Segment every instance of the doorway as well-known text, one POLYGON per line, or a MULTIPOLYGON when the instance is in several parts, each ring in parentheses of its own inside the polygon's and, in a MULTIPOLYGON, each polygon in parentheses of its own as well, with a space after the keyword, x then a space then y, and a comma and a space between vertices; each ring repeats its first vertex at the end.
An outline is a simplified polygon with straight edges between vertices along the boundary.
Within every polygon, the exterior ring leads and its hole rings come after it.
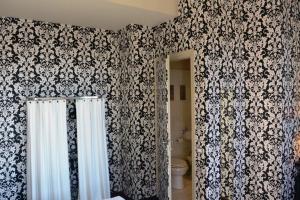
MULTIPOLYGON (((195 50, 190 50, 173 54, 166 57, 162 56, 157 58, 155 61, 155 121, 156 137, 156 154, 157 194, 160 199, 187 200, 195 200, 195 194, 196 168, 195 157, 196 153, 195 142, 195 99, 194 62, 195 50), (172 125, 171 108, 172 103, 174 108, 174 103, 171 99, 175 99, 176 98, 185 102, 185 104, 190 104, 189 112, 185 115, 184 120, 186 117, 186 125, 181 128, 181 136, 178 137, 172 145, 171 128, 172 125), (171 148, 178 153, 178 148, 176 151, 176 140, 179 142, 186 141, 190 141, 189 149, 184 154, 178 155, 179 159, 184 160, 184 165, 188 167, 187 171, 182 175, 183 181, 182 185, 178 184, 177 191, 172 190, 172 183, 176 178, 180 179, 180 177, 172 177, 172 152, 171 148), (174 63, 171 62, 177 62, 188 63, 184 68, 187 75, 189 74, 188 83, 180 84, 173 84, 174 89, 171 89, 171 77, 174 82, 171 72, 174 63), (189 179, 188 187, 185 188, 186 185, 185 178, 189 179), (189 194, 179 191, 183 189, 188 190, 189 194)), ((173 166, 183 162, 176 160, 179 162, 173 161, 173 166)), ((179 71, 182 67, 178 67, 179 71)), ((180 167, 181 163, 177 165, 180 167)))
POLYGON ((172 54, 168 57, 166 65, 168 74, 168 81, 167 85, 168 91, 168 105, 169 115, 168 119, 169 135, 168 141, 169 143, 168 153, 169 159, 169 195, 172 200, 194 200, 195 176, 195 142, 194 138, 195 132, 195 114, 194 91, 195 91, 193 63, 194 59, 194 51, 191 50, 172 54))

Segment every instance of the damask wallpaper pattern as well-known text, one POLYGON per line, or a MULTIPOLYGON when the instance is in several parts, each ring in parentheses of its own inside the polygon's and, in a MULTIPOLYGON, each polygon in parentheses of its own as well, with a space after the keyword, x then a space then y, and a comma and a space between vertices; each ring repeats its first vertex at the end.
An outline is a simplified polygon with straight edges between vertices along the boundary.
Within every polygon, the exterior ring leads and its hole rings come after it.
MULTIPOLYGON (((1 199, 24 199, 26 195, 26 116, 25 99, 30 96, 56 96, 107 95, 108 143, 111 186, 114 191, 121 191, 133 199, 142 199, 157 195, 163 200, 167 198, 168 177, 163 173, 156 173, 156 165, 161 169, 168 165, 168 161, 158 149, 158 156, 162 158, 156 163, 156 139, 163 150, 164 143, 158 139, 166 136, 166 119, 161 120, 157 139, 155 131, 155 79, 154 74, 155 60, 170 53, 191 49, 196 51, 194 68, 196 112, 196 199, 291 199, 293 194, 293 157, 292 146, 297 123, 295 116, 296 97, 299 97, 299 55, 300 43, 299 38, 300 4, 297 0, 278 1, 258 0, 252 1, 220 0, 181 0, 179 6, 180 16, 171 21, 152 28, 136 25, 130 25, 117 32, 10 18, 0 18, 0 107, 0 195, 1 199), (156 175, 161 187, 156 191, 156 175)), ((69 141, 72 183, 74 189, 78 183, 76 177, 76 152, 74 110, 74 105, 69 104, 69 141)), ((161 115, 165 113, 164 98, 166 89, 162 86, 158 92, 161 115)), ((155 77, 164 78, 162 69, 155 77)))
MULTIPOLYGON (((27 97, 64 96, 75 96, 94 95, 105 96, 107 100, 107 111, 108 143, 111 189, 116 192, 122 192, 130 198, 137 199, 149 198, 156 195, 156 159, 154 108, 154 69, 153 65, 154 45, 151 28, 134 25, 130 25, 116 33, 111 31, 102 30, 12 18, 0 18, 1 54, 0 62, 1 72, 0 103, 1 107, 0 122, 1 131, 0 138, 0 161, 1 165, 0 174, 0 199, 24 199, 26 195, 26 111, 25 102, 27 97)), ((71 172, 72 194, 74 200, 77 196, 78 180, 76 144, 76 125, 74 105, 71 101, 68 105, 68 137, 71 172)))
MULTIPOLYGON (((1 109, 0 118, 0 199, 26 199, 26 111, 25 102, 27 97, 64 96, 102 95, 107 94, 107 120, 109 148, 111 183, 113 189, 120 191, 122 184, 121 179, 122 175, 120 157, 120 145, 118 134, 120 124, 118 114, 118 83, 117 76, 119 68, 118 63, 118 56, 115 33, 108 31, 57 24, 10 18, 0 18, 0 105, 1 109)), ((76 189, 78 184, 76 162, 72 162, 77 159, 74 114, 74 106, 71 102, 68 106, 69 113, 68 134, 71 169, 71 181, 73 189, 73 199, 77 196, 76 189)))
POLYGON ((151 28, 145 27, 138 25, 130 25, 118 32, 119 37, 120 73, 120 85, 119 90, 121 97, 120 112, 121 110, 121 123, 122 153, 121 151, 124 166, 123 169, 123 187, 122 191, 129 197, 133 199, 141 199, 156 196, 156 147, 155 143, 156 139, 155 128, 155 103, 153 55, 154 57, 154 43, 151 28))
MULTIPOLYGON (((297 128, 295 112, 295 99, 297 80, 295 75, 299 69, 299 17, 300 5, 298 1, 268 1, 264 0, 248 1, 204 1, 190 0, 191 4, 186 1, 181 1, 180 6, 181 14, 178 18, 154 28, 154 36, 156 43, 156 57, 193 48, 196 52, 195 66, 196 122, 196 175, 196 199, 292 199, 294 183, 293 146, 294 135, 297 128)), ((161 165, 167 167, 167 162, 161 165)), ((169 134, 166 132, 158 134, 169 134)))
POLYGON ((166 57, 162 56, 155 59, 155 87, 156 97, 155 95, 156 103, 156 126, 157 136, 156 140, 157 154, 157 193, 159 199, 168 199, 169 197, 168 191, 170 186, 169 183, 169 179, 168 172, 169 174, 169 169, 168 162, 169 164, 168 145, 167 144, 169 140, 168 125, 168 107, 167 109, 168 103, 168 88, 167 84, 168 76, 168 71, 166 70, 166 66, 167 62, 166 57))

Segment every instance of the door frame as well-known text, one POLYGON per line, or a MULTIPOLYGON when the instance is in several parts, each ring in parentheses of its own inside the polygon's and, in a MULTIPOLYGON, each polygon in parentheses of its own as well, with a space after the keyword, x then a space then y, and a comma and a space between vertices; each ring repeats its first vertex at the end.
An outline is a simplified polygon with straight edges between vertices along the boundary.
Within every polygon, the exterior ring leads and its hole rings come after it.
POLYGON ((196 51, 194 49, 188 50, 175 53, 172 53, 166 57, 166 70, 168 74, 167 77, 168 77, 167 82, 168 99, 167 103, 168 119, 168 157, 169 162, 168 164, 169 186, 168 191, 169 199, 172 200, 171 167, 171 130, 170 101, 170 61, 177 60, 189 59, 190 61, 190 79, 191 83, 190 86, 191 86, 190 90, 191 97, 190 95, 191 105, 191 141, 192 147, 191 149, 192 153, 191 157, 192 161, 192 200, 196 200, 196 164, 196 127, 195 120, 196 116, 195 91, 195 62, 194 64, 196 51))

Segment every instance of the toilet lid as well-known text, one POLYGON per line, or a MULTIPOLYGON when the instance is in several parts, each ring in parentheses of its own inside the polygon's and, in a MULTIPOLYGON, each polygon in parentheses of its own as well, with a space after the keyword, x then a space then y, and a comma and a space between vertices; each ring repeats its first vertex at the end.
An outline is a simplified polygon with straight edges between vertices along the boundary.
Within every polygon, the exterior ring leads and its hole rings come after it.
POLYGON ((176 167, 180 168, 187 167, 188 166, 185 160, 174 158, 172 158, 171 161, 171 165, 172 167, 176 167))

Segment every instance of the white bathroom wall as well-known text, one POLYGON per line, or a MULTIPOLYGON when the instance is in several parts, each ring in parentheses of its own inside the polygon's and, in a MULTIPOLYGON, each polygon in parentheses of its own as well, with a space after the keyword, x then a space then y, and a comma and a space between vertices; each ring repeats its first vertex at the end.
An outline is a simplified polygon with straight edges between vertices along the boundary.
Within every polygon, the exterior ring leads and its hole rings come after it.
POLYGON ((190 90, 191 92, 190 79, 189 60, 182 60, 184 61, 171 62, 170 81, 170 85, 174 85, 174 100, 171 100, 171 138, 172 142, 171 146, 172 150, 172 157, 182 158, 185 159, 191 152, 191 141, 184 139, 184 130, 188 130, 190 135, 191 125, 191 102, 190 95, 191 97, 190 90), (180 100, 180 86, 185 84, 186 90, 186 100, 180 100))

